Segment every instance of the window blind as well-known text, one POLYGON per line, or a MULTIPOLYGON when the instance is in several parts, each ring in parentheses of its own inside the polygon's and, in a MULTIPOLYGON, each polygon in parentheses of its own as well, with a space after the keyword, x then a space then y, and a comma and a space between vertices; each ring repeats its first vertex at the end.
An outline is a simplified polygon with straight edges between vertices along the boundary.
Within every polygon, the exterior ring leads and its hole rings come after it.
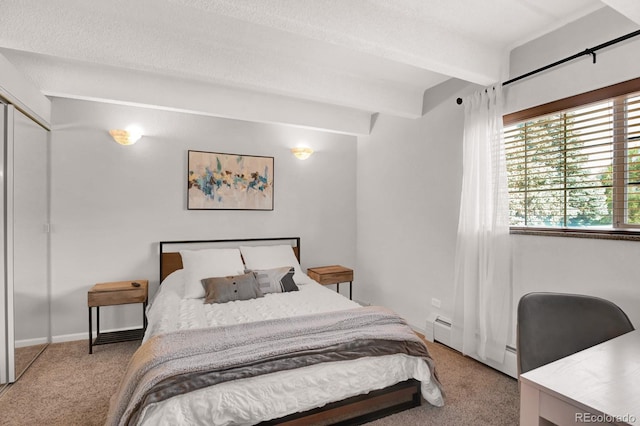
POLYGON ((622 96, 549 114, 506 126, 504 132, 510 199, 510 220, 512 226, 537 227, 593 227, 622 228, 640 225, 640 96, 636 94, 622 96))

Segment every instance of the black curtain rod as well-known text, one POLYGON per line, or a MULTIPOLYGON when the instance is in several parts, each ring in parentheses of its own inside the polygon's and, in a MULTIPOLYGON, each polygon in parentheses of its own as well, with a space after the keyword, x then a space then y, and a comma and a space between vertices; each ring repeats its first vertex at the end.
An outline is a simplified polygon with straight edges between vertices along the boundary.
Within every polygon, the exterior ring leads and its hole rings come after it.
MULTIPOLYGON (((591 48, 588 48, 580 52, 545 66, 519 76, 506 81, 501 84, 505 86, 536 74, 586 55, 591 55, 593 59, 593 63, 596 64, 596 52, 599 50, 621 42, 640 35, 640 30, 635 31, 591 48)), ((462 104, 463 100, 459 97, 456 101, 458 105, 462 104)))

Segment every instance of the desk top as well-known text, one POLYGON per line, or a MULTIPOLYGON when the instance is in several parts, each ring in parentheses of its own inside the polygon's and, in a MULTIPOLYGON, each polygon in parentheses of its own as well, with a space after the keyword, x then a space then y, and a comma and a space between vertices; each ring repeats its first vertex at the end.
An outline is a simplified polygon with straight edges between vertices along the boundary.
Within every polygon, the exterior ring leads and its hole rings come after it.
POLYGON ((520 376, 521 380, 545 393, 594 413, 612 416, 611 423, 640 425, 640 330, 636 330, 525 373, 520 376))

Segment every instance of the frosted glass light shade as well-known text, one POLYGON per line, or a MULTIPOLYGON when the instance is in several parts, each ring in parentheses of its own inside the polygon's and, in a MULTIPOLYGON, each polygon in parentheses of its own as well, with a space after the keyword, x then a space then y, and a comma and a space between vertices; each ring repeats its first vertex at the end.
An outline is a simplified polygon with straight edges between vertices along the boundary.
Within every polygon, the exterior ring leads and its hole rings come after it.
POLYGON ((304 160, 308 158, 312 155, 314 151, 310 148, 306 147, 297 147, 292 149, 291 151, 295 157, 301 160, 304 160))
POLYGON ((124 130, 122 129, 113 129, 108 132, 113 138, 116 142, 122 145, 132 145, 140 139, 142 135, 140 132, 124 130))

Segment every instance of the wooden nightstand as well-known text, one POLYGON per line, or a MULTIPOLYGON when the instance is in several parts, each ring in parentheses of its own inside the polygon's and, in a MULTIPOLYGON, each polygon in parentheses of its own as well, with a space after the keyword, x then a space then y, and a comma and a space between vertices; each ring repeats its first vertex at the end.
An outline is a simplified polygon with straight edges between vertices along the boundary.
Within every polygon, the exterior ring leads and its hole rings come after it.
POLYGON ((93 346, 98 345, 142 339, 147 326, 146 316, 145 314, 148 296, 148 280, 136 280, 132 281, 112 282, 95 284, 88 292, 89 326, 89 352, 91 355, 93 346), (127 304, 133 303, 143 303, 143 328, 104 333, 100 333, 100 316, 99 311, 101 306, 107 306, 127 304), (92 307, 95 307, 97 313, 96 328, 97 334, 95 340, 93 340, 92 326, 92 307), (135 282, 140 286, 134 286, 135 282))
POLYGON ((339 292, 339 284, 345 282, 349 282, 350 286, 349 293, 351 300, 352 297, 353 270, 339 265, 331 265, 333 266, 328 266, 309 268, 307 270, 307 275, 314 280, 323 285, 337 284, 337 292, 339 292))

